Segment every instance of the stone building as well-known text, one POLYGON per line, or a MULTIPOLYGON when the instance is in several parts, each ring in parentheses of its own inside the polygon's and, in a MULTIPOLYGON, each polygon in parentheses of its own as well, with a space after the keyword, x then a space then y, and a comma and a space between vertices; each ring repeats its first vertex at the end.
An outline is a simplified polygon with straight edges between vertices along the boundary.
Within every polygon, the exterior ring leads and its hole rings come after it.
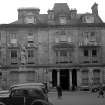
POLYGON ((93 13, 82 13, 84 14, 77 13, 77 9, 70 9, 67 3, 55 3, 52 10, 48 10, 47 14, 40 14, 40 8, 18 8, 18 20, 12 23, 8 24, 1 24, 0 27, 0 84, 1 88, 7 88, 12 85, 17 83, 32 82, 43 82, 48 84, 49 88, 57 87, 57 85, 61 85, 63 90, 70 90, 72 86, 77 88, 84 87, 88 87, 91 85, 96 85, 100 83, 105 83, 105 27, 105 23, 101 19, 98 13, 98 4, 95 3, 91 8, 93 13))

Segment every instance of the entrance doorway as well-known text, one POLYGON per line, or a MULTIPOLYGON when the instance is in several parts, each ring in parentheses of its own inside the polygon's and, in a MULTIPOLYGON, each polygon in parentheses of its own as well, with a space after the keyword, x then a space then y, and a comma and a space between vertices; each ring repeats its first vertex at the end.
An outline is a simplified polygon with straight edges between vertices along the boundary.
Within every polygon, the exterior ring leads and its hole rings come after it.
POLYGON ((69 90, 69 70, 67 69, 62 69, 64 70, 60 70, 60 84, 63 90, 69 90))
POLYGON ((73 69, 72 72, 72 90, 75 90, 77 86, 77 73, 76 69, 73 69))
POLYGON ((52 83, 53 87, 56 87, 57 85, 57 72, 58 71, 54 70, 52 72, 52 83))

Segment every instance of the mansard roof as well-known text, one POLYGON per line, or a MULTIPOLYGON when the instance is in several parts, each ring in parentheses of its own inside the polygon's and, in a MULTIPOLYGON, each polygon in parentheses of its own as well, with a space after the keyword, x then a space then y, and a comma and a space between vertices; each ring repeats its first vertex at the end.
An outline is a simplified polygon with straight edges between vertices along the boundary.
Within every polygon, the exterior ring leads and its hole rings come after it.
MULTIPOLYGON (((55 21, 57 18, 58 17, 59 20, 59 17, 57 16, 61 16, 64 14, 64 16, 67 16, 69 21, 68 20, 67 25, 74 25, 72 24, 76 25, 75 24, 79 25, 77 24, 82 24, 81 19, 83 16, 88 15, 95 15, 91 13, 85 13, 81 14, 77 13, 77 10, 76 12, 76 16, 72 18, 71 18, 70 14, 71 16, 72 8, 70 11, 68 4, 66 3, 55 3, 53 9, 52 10, 54 13, 54 19, 56 19, 52 21, 55 23, 53 24, 58 25, 57 21, 55 21)), ((40 25, 44 24, 45 24, 45 25, 49 23, 49 19, 48 16, 49 18, 49 13, 47 14, 39 14, 41 13, 37 14, 37 21, 38 21, 35 25, 35 27, 37 23, 37 25, 40 24, 38 25, 42 24, 40 25)), ((95 16, 94 20, 95 19, 94 23, 103 23, 99 15, 95 16)), ((23 24, 19 22, 19 20, 18 20, 16 21, 15 21, 9 24, 23 24)), ((23 10, 26 9, 24 10, 28 9, 29 10, 29 8, 21 8, 17 10, 23 10)), ((35 8, 30 8, 30 9, 35 10, 37 9, 35 8)), ((27 24, 23 23, 24 24, 26 25, 27 24)))
POLYGON ((68 3, 55 3, 53 9, 55 13, 62 13, 60 12, 69 13, 70 11, 70 10, 67 4, 68 3))

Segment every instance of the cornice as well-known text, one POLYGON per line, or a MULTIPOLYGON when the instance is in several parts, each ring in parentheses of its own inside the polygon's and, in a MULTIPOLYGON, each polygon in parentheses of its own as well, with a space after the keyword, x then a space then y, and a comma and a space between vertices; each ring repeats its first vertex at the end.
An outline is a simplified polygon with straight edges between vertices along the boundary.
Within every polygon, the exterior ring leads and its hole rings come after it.
POLYGON ((6 29, 5 28, 9 29, 7 28, 48 28, 53 27, 57 28, 58 27, 62 27, 66 28, 67 26, 67 28, 72 27, 100 27, 104 28, 105 27, 105 23, 92 23, 86 24, 88 23, 84 23, 80 24, 67 24, 63 25, 57 24, 50 25, 52 24, 0 24, 0 28, 2 29, 2 28, 6 29))

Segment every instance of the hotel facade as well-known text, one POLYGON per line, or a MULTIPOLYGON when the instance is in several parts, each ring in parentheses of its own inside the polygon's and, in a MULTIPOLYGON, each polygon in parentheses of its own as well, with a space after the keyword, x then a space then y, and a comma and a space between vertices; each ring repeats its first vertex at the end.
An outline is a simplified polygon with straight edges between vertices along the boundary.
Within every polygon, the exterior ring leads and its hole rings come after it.
POLYGON ((94 3, 91 8, 92 13, 81 13, 83 14, 77 13, 77 9, 70 9, 67 3, 55 3, 53 8, 47 11, 47 14, 40 14, 40 8, 18 8, 18 20, 12 23, 8 24, 0 24, 0 87, 4 89, 8 88, 12 85, 17 83, 32 82, 38 82, 47 83, 49 89, 58 86, 56 85, 61 85, 63 90, 71 90, 72 86, 78 89, 82 87, 89 87, 92 85, 96 85, 101 83, 105 85, 105 23, 101 19, 98 13, 98 4, 94 3))

